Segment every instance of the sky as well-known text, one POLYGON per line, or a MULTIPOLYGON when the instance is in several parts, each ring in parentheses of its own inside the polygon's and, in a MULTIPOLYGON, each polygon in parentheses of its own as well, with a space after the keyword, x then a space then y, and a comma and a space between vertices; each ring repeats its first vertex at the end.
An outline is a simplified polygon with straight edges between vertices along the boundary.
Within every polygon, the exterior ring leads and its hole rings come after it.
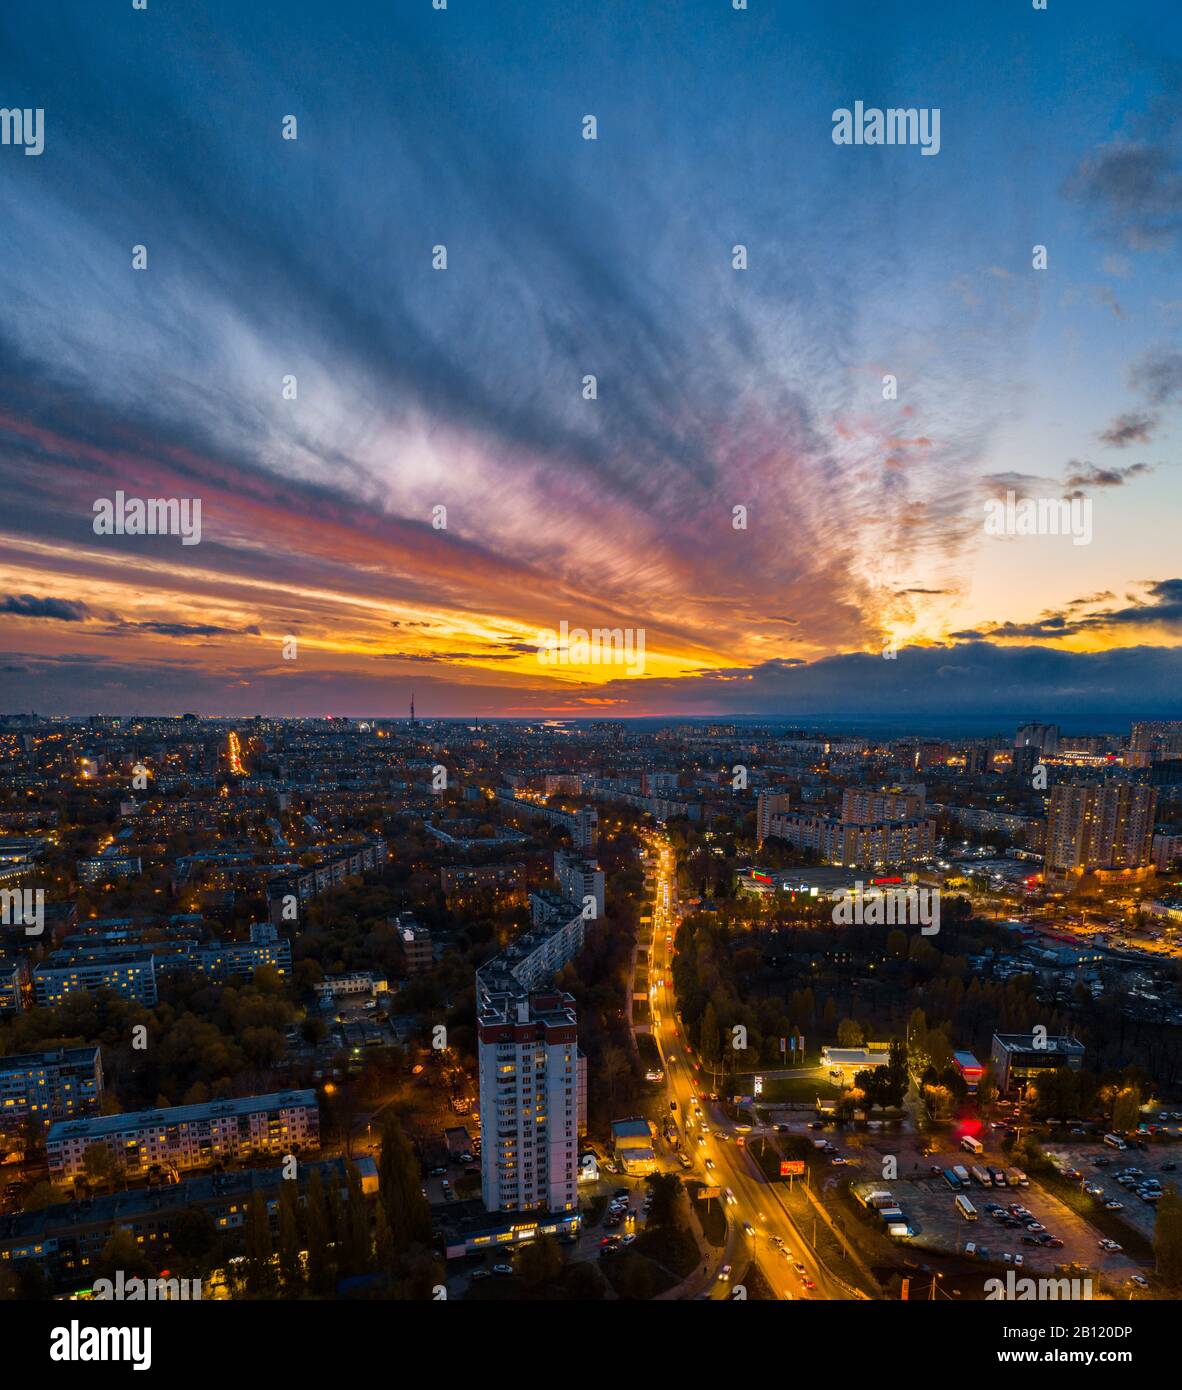
POLYGON ((44 152, 0 144, 0 712, 404 715, 413 690, 419 717, 712 715, 982 722, 1051 717, 1076 729, 1179 713, 1182 643, 1182 11, 1170 0, 1116 6, 1096 0, 898 0, 805 7, 782 0, 561 3, 544 0, 337 0, 191 0, 183 6, 49 1, 0 13, 0 107, 44 109, 44 152), (940 110, 940 148, 834 144, 834 111, 863 105, 940 110), (96 501, 199 498, 201 536, 96 534, 96 501), (1090 508, 1089 536, 990 534, 985 504, 1011 493, 1019 500, 1074 498, 1090 508), (630 635, 634 659, 560 643, 561 662, 538 657, 543 633, 602 628, 630 635))

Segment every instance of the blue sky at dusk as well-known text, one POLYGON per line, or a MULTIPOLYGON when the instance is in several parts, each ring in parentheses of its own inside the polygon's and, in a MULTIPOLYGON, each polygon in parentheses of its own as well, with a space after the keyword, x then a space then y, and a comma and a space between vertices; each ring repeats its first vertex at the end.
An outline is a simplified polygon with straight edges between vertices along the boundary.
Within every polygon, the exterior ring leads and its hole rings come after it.
POLYGON ((413 687, 420 714, 688 715, 1091 720, 1169 712, 1182 682, 1179 445, 1182 405, 1182 14, 1176 5, 1061 0, 804 6, 767 0, 642 3, 302 3, 46 4, 0 15, 0 106, 45 108, 45 153, 0 146, 0 666, 8 711, 402 714, 413 687), (940 109, 942 148, 835 146, 831 112, 855 103, 940 109), (1088 497, 1093 540, 985 535, 983 504, 1010 489, 1026 497, 1088 497), (94 534, 93 503, 115 494, 202 499, 203 539, 94 534), (539 664, 537 634, 561 624, 644 630, 646 671, 539 664), (132 246, 148 247, 148 269, 132 270, 132 246))

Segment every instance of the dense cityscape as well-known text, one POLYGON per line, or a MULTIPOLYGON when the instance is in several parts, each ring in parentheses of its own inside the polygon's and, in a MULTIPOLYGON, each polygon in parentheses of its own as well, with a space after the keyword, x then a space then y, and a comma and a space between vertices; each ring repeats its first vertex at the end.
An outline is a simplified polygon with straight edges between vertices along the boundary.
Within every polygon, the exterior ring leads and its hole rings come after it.
POLYGON ((710 1327, 784 1338, 791 1376, 1056 1366, 1154 1368, 1178 1345, 1171 1309, 1182 1297, 1182 280, 1182 10, 1176 0, 845 0, 340 0, 48 0, 0 7, 0 643, 0 1302, 38 1374, 108 1363, 175 1379, 218 1352, 275 1378, 337 1379, 363 1353, 376 1374, 489 1366, 491 1351, 566 1373, 605 1324, 643 1345, 657 1374, 696 1374, 704 1340, 652 1305, 730 1304, 710 1327))
POLYGON ((165 1298, 195 1286, 201 1299, 526 1299, 983 1300, 996 1280, 1051 1279, 1093 1300, 1176 1297, 1182 1287, 1182 1209, 1175 1176, 1182 1137, 1182 721, 1137 721, 1126 734, 1069 736, 1050 723, 1024 723, 1009 737, 882 739, 760 722, 487 721, 219 718, 4 717, 0 770, 0 1118, 4 1137, 0 1277, 6 1298, 102 1298, 111 1281, 161 1281, 165 1298))

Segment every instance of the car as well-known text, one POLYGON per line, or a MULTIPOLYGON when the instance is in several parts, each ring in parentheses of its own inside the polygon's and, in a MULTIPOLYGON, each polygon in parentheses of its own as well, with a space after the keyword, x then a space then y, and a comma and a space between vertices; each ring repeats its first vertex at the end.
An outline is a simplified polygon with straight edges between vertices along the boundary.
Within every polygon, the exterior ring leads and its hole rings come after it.
POLYGON ((755 1237, 755 1228, 748 1222, 744 1222, 743 1225, 744 1232, 750 1237, 755 1237))
POLYGON ((1013 1264, 1016 1266, 1024 1266, 1024 1256, 1020 1253, 1015 1253, 1013 1257, 1013 1264))
POLYGON ((807 1274, 807 1270, 801 1261, 793 1259, 792 1266, 797 1275, 803 1277, 807 1274))
POLYGON ((1089 1184, 1086 1188, 1087 1193, 1092 1196, 1098 1198, 1102 1198, 1105 1196, 1104 1189, 1097 1184, 1089 1184))
POLYGON ((1149 1288, 1149 1280, 1139 1273, 1136 1273, 1130 1276, 1129 1282, 1140 1288, 1149 1288))
POLYGON ((740 1123, 735 1125, 736 1133, 745 1134, 750 1133, 752 1128, 751 1125, 744 1123, 740 1123))
POLYGON ((1110 1253, 1122 1252, 1122 1246, 1114 1240, 1107 1238, 1102 1238, 1099 1242, 1099 1248, 1110 1253))
POLYGON ((697 1145, 704 1147, 705 1143, 705 1137, 699 1134, 696 1138, 697 1145))
POLYGON ((503 1277, 512 1276, 514 1272, 512 1266, 504 1263, 493 1265, 493 1273, 503 1277))
POLYGON ((730 1187, 725 1188, 725 1198, 727 1203, 731 1205, 736 1205, 736 1199, 735 1195, 730 1187))
POLYGON ((1021 1237, 1022 1243, 1034 1246, 1040 1246, 1042 1243, 1040 1236, 1028 1233, 1021 1237))
POLYGON ((471 1275, 472 1280, 484 1279, 491 1276, 491 1271, 485 1268, 478 1268, 473 1271, 471 1275))
POLYGON ((1057 1237, 1048 1235, 1043 1240, 1044 1247, 1058 1249, 1063 1248, 1064 1243, 1062 1239, 1057 1237))
POLYGON ((718 1282, 725 1282, 729 1281, 732 1271, 732 1266, 729 1264, 724 1264, 720 1269, 717 1276, 718 1282))
POLYGON ((1119 1211, 1123 1210, 1123 1205, 1121 1202, 1114 1200, 1109 1200, 1105 1202, 1105 1209, 1111 1211, 1119 1211))
POLYGON ((1013 1255, 1007 1251, 1002 1253, 1002 1259, 1003 1263, 1008 1265, 1013 1263, 1013 1255))
POLYGON ((444 1176, 447 1172, 447 1168, 442 1166, 438 1166, 430 1169, 430 1176, 444 1176))
POLYGON ((823 1121, 813 1121, 808 1124, 808 1128, 811 1130, 821 1130, 823 1127, 823 1121))
POLYGON ((789 1131, 789 1125, 778 1122, 777 1123, 773 1123, 772 1128, 774 1132, 783 1133, 789 1131))
POLYGON ((451 1185, 449 1180, 446 1177, 441 1179, 441 1188, 446 1191, 450 1189, 451 1185))
POLYGON ((1166 1161, 1161 1166, 1161 1170, 1164 1172, 1174 1172, 1177 1168, 1177 1164, 1172 1161, 1166 1161))
POLYGON ((1026 1227, 1027 1231, 1034 1234, 1038 1234, 1045 1231, 1045 1226, 1036 1221, 1029 1221, 1026 1227))
POLYGON ((774 1234, 769 1237, 770 1243, 778 1248, 783 1248, 784 1243, 782 1237, 774 1234))
POLYGON ((802 1274, 799 1276, 801 1285, 807 1290, 813 1290, 816 1286, 814 1281, 806 1274, 802 1274))
POLYGON ((705 1161, 705 1167, 709 1170, 714 1170, 716 1166, 712 1159, 706 1157, 705 1161))
POLYGON ((624 1235, 621 1241, 621 1248, 627 1247, 636 1241, 637 1237, 634 1233, 631 1233, 624 1235))
POLYGON ((943 1169, 937 1164, 933 1164, 929 1166, 929 1176, 938 1177, 942 1175, 943 1169))

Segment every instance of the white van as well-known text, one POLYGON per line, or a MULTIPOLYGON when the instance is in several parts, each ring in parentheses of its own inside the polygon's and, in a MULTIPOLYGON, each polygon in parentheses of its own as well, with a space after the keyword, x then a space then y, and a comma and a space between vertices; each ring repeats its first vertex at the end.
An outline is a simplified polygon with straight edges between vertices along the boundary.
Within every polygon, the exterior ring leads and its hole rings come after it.
POLYGON ((1103 1141, 1105 1145, 1121 1151, 1126 1150, 1127 1146, 1125 1140, 1115 1134, 1110 1133, 1103 1136, 1103 1141))

